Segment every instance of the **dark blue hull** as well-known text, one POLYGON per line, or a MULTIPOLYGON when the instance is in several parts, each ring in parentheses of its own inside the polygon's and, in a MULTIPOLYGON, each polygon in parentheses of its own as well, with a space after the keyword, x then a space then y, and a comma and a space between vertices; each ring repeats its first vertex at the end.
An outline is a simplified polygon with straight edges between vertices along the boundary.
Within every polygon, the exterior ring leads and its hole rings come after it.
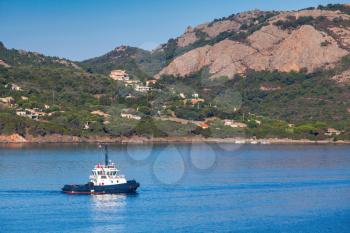
POLYGON ((102 194, 110 194, 131 193, 135 193, 137 189, 140 185, 134 180, 129 180, 131 181, 127 181, 127 183, 123 184, 110 185, 100 186, 96 186, 95 187, 93 183, 89 183, 82 185, 65 185, 62 189, 63 192, 69 194, 97 194, 95 195, 102 194))

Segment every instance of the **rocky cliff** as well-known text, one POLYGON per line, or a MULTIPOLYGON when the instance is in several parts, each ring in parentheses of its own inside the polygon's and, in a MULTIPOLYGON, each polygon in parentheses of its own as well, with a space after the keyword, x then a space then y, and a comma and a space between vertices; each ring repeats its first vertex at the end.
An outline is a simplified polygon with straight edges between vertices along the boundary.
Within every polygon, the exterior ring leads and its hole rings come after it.
POLYGON ((155 76, 159 78, 162 74, 183 77, 207 67, 212 77, 227 76, 231 78, 238 74, 244 74, 247 70, 266 71, 272 71, 276 70, 281 72, 300 71, 314 72, 318 69, 325 69, 334 67, 340 60, 350 52, 350 15, 339 10, 310 9, 301 11, 285 12, 270 12, 254 11, 243 13, 200 25, 194 28, 188 28, 184 34, 176 39, 179 48, 194 47, 176 57, 155 76), (196 47, 200 40, 203 46, 196 47))

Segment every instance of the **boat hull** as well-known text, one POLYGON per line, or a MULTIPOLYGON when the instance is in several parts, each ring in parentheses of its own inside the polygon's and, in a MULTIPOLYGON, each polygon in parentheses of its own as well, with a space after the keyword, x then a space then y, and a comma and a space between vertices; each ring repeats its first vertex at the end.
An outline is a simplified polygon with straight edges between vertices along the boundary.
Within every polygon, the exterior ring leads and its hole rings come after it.
POLYGON ((100 186, 96 186, 92 183, 88 183, 83 185, 66 185, 62 188, 62 192, 69 194, 84 194, 91 195, 110 194, 131 193, 135 193, 137 189, 140 185, 135 180, 131 180, 124 184, 108 185, 100 186))

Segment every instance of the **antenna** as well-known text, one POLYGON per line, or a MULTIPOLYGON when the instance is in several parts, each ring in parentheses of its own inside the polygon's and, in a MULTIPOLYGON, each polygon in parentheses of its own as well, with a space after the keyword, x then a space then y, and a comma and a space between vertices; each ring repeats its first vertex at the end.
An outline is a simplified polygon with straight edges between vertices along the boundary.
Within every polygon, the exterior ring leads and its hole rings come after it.
POLYGON ((108 147, 109 146, 105 145, 105 166, 108 166, 109 163, 108 158, 108 147))

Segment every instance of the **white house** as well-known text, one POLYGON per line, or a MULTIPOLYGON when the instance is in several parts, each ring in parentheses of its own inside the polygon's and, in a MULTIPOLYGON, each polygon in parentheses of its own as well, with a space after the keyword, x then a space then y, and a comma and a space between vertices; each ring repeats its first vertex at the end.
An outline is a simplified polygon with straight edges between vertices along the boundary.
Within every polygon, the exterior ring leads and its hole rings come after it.
POLYGON ((106 118, 108 118, 110 115, 106 113, 99 110, 94 110, 96 111, 92 111, 91 114, 100 116, 106 118))
POLYGON ((12 97, 2 97, 4 98, 0 98, 0 102, 4 104, 12 106, 15 102, 14 98, 12 97))
POLYGON ((39 118, 40 117, 45 115, 47 114, 43 112, 38 109, 27 109, 23 110, 21 109, 17 109, 16 111, 16 115, 21 116, 27 117, 33 120, 38 120, 39 118))
POLYGON ((193 93, 192 96, 194 98, 199 98, 199 94, 197 93, 193 93))
POLYGON ((151 80, 147 80, 146 82, 146 86, 148 86, 156 84, 157 80, 153 79, 151 80))
POLYGON ((134 88, 135 91, 142 92, 147 92, 151 90, 151 87, 147 86, 140 85, 136 85, 134 88))
POLYGON ((126 80, 125 79, 124 84, 127 88, 129 86, 134 87, 136 85, 142 83, 138 80, 126 80))
POLYGON ((225 126, 229 126, 233 128, 246 128, 247 126, 246 124, 239 122, 237 122, 233 120, 226 119, 225 118, 224 123, 225 126))
POLYGON ((124 118, 136 120, 141 120, 141 117, 137 115, 135 115, 135 110, 133 109, 123 109, 121 113, 121 117, 124 118))
POLYGON ((21 110, 17 110, 16 113, 16 115, 21 116, 26 116, 26 111, 21 110))
POLYGON ((11 90, 16 91, 22 91, 22 88, 19 86, 13 83, 11 85, 11 90))
POLYGON ((324 134, 328 136, 332 136, 336 135, 336 136, 341 134, 341 131, 338 130, 333 128, 328 128, 326 133, 324 134))
POLYGON ((125 70, 112 70, 109 76, 112 79, 118 81, 125 81, 129 80, 129 76, 126 72, 125 70))

